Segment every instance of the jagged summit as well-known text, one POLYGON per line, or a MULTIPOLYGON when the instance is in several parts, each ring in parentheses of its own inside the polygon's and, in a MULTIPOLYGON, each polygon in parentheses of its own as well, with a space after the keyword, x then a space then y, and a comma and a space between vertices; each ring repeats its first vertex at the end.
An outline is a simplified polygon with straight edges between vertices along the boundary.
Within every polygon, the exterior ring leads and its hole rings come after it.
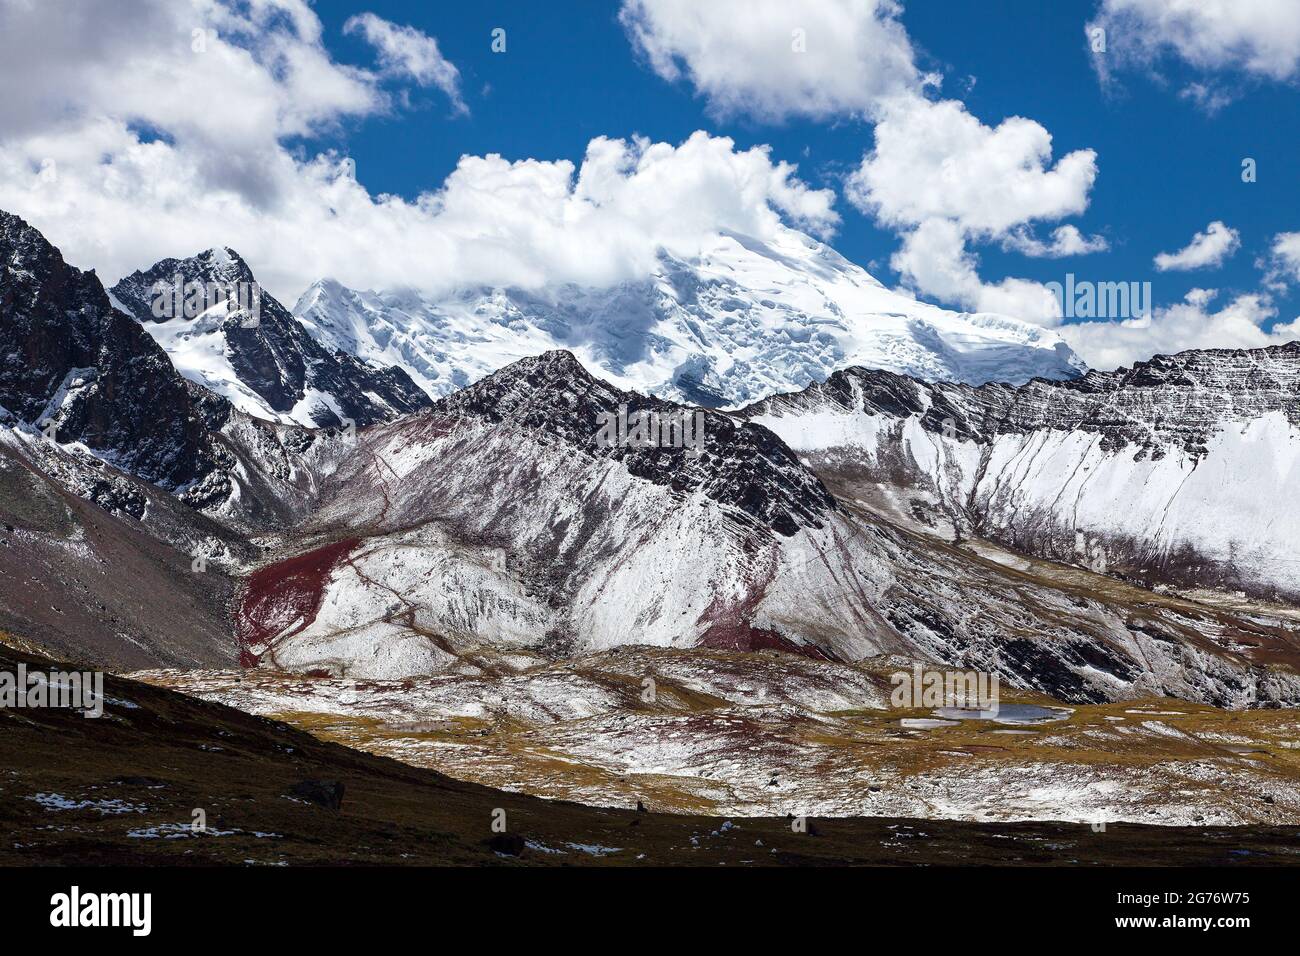
POLYGON ((707 497, 734 506, 782 534, 792 534, 802 524, 818 525, 837 506, 825 488, 770 431, 723 414, 619 389, 595 377, 567 350, 553 350, 514 363, 465 389, 437 401, 429 414, 434 420, 463 417, 490 424, 504 423, 543 443, 562 443, 591 456, 620 462, 633 477, 668 486, 683 494, 699 491, 707 497), (635 435, 638 420, 654 415, 655 435, 644 444, 625 438, 635 435), (679 444, 662 427, 667 421, 689 430, 679 444))
POLYGON ((986 537, 1025 553, 1124 574, 1148 584, 1225 588, 1271 599, 1300 597, 1300 564, 1293 558, 1300 525, 1294 509, 1266 507, 1260 503, 1295 500, 1300 488, 1300 344, 1290 343, 1258 349, 1227 349, 1162 355, 1124 370, 1094 371, 1072 381, 1033 380, 1019 387, 924 383, 877 370, 849 368, 799 393, 773 397, 742 410, 740 417, 765 424, 818 466, 818 472, 842 495, 871 497, 882 510, 897 511, 944 535, 986 537))
POLYGON ((186 258, 169 258, 160 261, 147 270, 136 270, 113 287, 113 296, 133 317, 142 322, 164 322, 170 320, 170 315, 157 316, 153 307, 159 289, 171 286, 179 276, 182 283, 194 282, 237 283, 254 284, 256 280, 250 267, 236 251, 228 247, 213 247, 186 258))
POLYGON ((520 359, 494 373, 490 377, 499 380, 526 378, 537 380, 548 380, 557 382, 595 382, 596 378, 578 359, 573 352, 566 349, 552 349, 533 356, 520 359))
POLYGON ((21 361, 0 361, 0 403, 21 420, 47 431, 62 443, 79 442, 98 455, 147 480, 173 489, 193 482, 212 469, 211 451, 194 401, 162 350, 132 321, 113 308, 99 280, 91 273, 71 267, 41 233, 17 216, 0 211, 0 355, 21 356, 21 361))
POLYGON ((975 437, 1047 427, 1100 433, 1149 449, 1171 440, 1193 451, 1229 421, 1246 421, 1276 412, 1296 426, 1300 421, 1300 342, 1256 349, 1189 350, 1172 355, 1159 355, 1131 367, 1107 371, 1092 370, 1080 378, 1063 381, 1035 379, 1015 388, 998 382, 976 387, 955 383, 927 383, 881 370, 856 367, 844 369, 802 391, 769 397, 737 413, 749 419, 795 411, 830 410, 898 415, 921 414, 920 422, 930 431, 953 430, 975 437))
MULTIPOLYGON (((0 235, 4 238, 9 264, 15 265, 25 258, 45 259, 52 256, 60 262, 64 261, 60 250, 47 240, 42 232, 19 215, 0 209, 0 235)), ((94 270, 75 270, 84 274, 92 274, 94 270)))
POLYGON ((183 376, 218 393, 247 414, 273 422, 318 427, 374 424, 429 406, 430 398, 399 368, 365 366, 350 354, 324 348, 279 302, 257 285, 253 272, 239 254, 229 247, 210 249, 186 259, 166 259, 128 276, 111 289, 117 304, 141 323, 168 354, 183 376))
POLYGON ((21 356, 23 361, 0 362, 0 408, 6 409, 0 454, 15 453, 34 470, 50 473, 62 487, 112 513, 145 523, 169 540, 207 541, 206 536, 185 529, 191 519, 201 528, 207 517, 178 518, 143 481, 175 496, 177 509, 187 506, 238 521, 280 521, 292 508, 281 504, 302 497, 295 485, 293 456, 307 451, 318 439, 302 430, 277 429, 238 414, 228 401, 182 377, 146 327, 115 306, 95 275, 67 265, 60 253, 38 231, 16 217, 0 211, 0 355, 21 356))
POLYGON ((0 236, 5 241, 9 265, 16 268, 29 257, 35 255, 44 258, 52 252, 61 263, 63 257, 45 238, 41 233, 20 217, 4 210, 0 210, 0 236))
POLYGON ((638 402, 657 401, 635 393, 621 390, 592 375, 572 353, 566 350, 551 350, 543 353, 518 360, 491 374, 474 384, 438 400, 434 405, 435 410, 445 413, 476 411, 496 419, 513 418, 522 423, 565 408, 573 409, 584 402, 601 411, 622 401, 638 402))

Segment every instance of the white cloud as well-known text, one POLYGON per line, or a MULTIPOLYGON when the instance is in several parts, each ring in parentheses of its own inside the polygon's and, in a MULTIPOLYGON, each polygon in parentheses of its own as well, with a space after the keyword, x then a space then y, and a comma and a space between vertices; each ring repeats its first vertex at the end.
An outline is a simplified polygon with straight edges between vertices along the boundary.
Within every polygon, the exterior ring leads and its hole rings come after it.
MULTIPOLYGON (((1105 30, 1106 51, 1093 51, 1093 62, 1104 83, 1111 79, 1115 68, 1132 68, 1156 74, 1163 60, 1174 57, 1205 73, 1224 75, 1233 72, 1259 79, 1290 81, 1300 78, 1300 21, 1294 0, 1101 0, 1095 18, 1086 27, 1090 40, 1097 29, 1105 30)), ((1209 112, 1221 109, 1232 97, 1213 83, 1192 83, 1180 94, 1200 103, 1209 112)))
POLYGON ((1050 245, 1034 239, 1027 228, 1031 222, 1056 220, 1085 211, 1097 172, 1095 152, 1078 149, 1053 162, 1051 135, 1039 123, 1016 116, 994 127, 986 126, 956 101, 932 102, 916 96, 903 96, 884 104, 876 131, 875 146, 846 182, 846 196, 857 208, 904 234, 904 244, 890 263, 917 292, 979 311, 1004 311, 1021 319, 1051 325, 1060 320, 1059 305, 1043 284, 1012 278, 988 285, 978 277, 975 258, 966 249, 970 241, 998 241, 1031 255, 1072 255, 1104 249, 1104 240, 1084 237, 1074 226, 1057 228, 1050 245))
POLYGON ((960 227, 950 220, 937 218, 924 222, 904 236, 902 245, 891 257, 890 266, 911 284, 942 300, 965 302, 974 305, 982 285, 977 272, 975 258, 967 251, 965 237, 960 227))
POLYGON ((1191 242, 1183 249, 1175 253, 1160 253, 1153 259, 1157 271, 1184 271, 1219 266, 1240 247, 1239 233, 1221 221, 1214 221, 1209 224, 1205 231, 1196 233, 1191 242))
MULTIPOLYGON (((732 140, 698 132, 679 145, 600 138, 592 140, 580 169, 567 160, 464 156, 445 181, 411 200, 368 192, 343 155, 306 156, 287 141, 393 107, 381 74, 336 64, 322 44, 320 21, 301 0, 264 0, 230 5, 212 0, 127 0, 111 5, 86 4, 74 18, 56 5, 0 0, 0 86, 25 95, 0 97, 0 206, 30 220, 77 265, 96 268, 107 282, 169 256, 189 255, 209 246, 230 245, 244 255, 272 294, 290 300, 324 274, 360 288, 420 284, 432 291, 467 284, 535 286, 556 281, 604 283, 648 275, 661 245, 690 255, 721 229, 768 238, 782 219, 821 236, 830 235, 838 221, 832 192, 803 185, 792 165, 774 161, 765 148, 737 150, 732 140)), ((418 38, 398 30, 381 59, 415 78, 438 76, 418 38)))
POLYGON ((966 247, 966 237, 960 226, 951 220, 933 217, 904 235, 902 247, 891 257, 890 267, 900 273, 908 285, 942 301, 955 303, 973 312, 991 312, 1014 316, 1042 325, 1055 326, 1061 319, 1060 302, 1045 285, 1028 280, 1009 278, 995 284, 985 283, 978 274, 978 260, 966 247))
POLYGON ((360 33, 379 52, 381 65, 392 75, 408 77, 423 86, 435 85, 449 98, 456 112, 464 114, 469 112, 460 92, 460 70, 441 54, 437 40, 412 27, 398 25, 368 12, 349 17, 342 28, 345 34, 360 33))
POLYGON ((1215 312, 1208 307, 1218 294, 1211 290, 1193 289, 1182 303, 1155 310, 1153 316, 1125 321, 1076 323, 1061 326, 1058 331, 1092 368, 1110 369, 1148 359, 1154 354, 1170 354, 1189 349, 1226 348, 1256 348, 1287 343, 1300 337, 1300 319, 1265 330, 1264 325, 1278 314, 1267 297, 1256 294, 1240 295, 1215 312))
POLYGON ((1074 226, 1058 226, 1050 241, 1037 240, 1029 226, 1083 212, 1097 171, 1095 152, 1078 149, 1053 162, 1051 134, 1033 120, 1013 116, 995 127, 986 126, 957 100, 932 101, 925 96, 941 79, 917 67, 917 54, 900 21, 901 5, 893 0, 624 0, 620 17, 632 41, 656 73, 670 82, 688 81, 717 114, 745 114, 775 122, 795 116, 823 119, 853 117, 875 122, 875 147, 846 181, 845 194, 854 205, 904 237, 891 262, 916 291, 972 310, 1006 310, 1019 317, 1051 324, 1059 319, 1059 307, 1044 285, 1015 277, 991 284, 982 281, 967 243, 1001 241, 1006 248, 1039 257, 1081 255, 1106 249, 1103 237, 1086 237, 1074 226))
POLYGON ((0 147, 45 138, 69 162, 77 152, 87 163, 96 159, 94 135, 79 136, 87 128, 103 133, 105 120, 140 131, 144 140, 159 132, 201 167, 203 186, 231 190, 271 203, 279 186, 274 155, 285 138, 309 136, 331 130, 344 121, 392 111, 394 98, 380 73, 336 63, 323 44, 321 23, 305 0, 261 0, 238 4, 224 0, 120 0, 110 5, 90 2, 46 3, 0 0, 0 77, 6 89, 23 93, 0 97, 0 147))
POLYGON ((1229 92, 1204 83, 1194 82, 1184 87, 1178 94, 1180 98, 1194 102, 1206 113, 1212 116, 1216 114, 1231 103, 1233 98, 1229 92))
POLYGON ((745 113, 770 121, 796 116, 826 118, 843 115, 871 115, 879 101, 904 91, 915 90, 931 80, 918 70, 911 42, 898 19, 902 6, 891 0, 624 0, 619 16, 633 44, 657 75, 671 82, 687 79, 719 115, 745 113))
POLYGON ((1052 164, 1052 136, 1042 125, 1021 117, 1010 117, 994 128, 984 124, 956 100, 934 102, 908 95, 888 102, 875 132, 875 146, 847 182, 848 199, 884 224, 894 226, 914 226, 934 217, 957 221, 968 234, 998 238, 1015 227, 1034 220, 1052 220, 1084 212, 1097 171, 1095 151, 1085 149, 1071 152, 1052 164))
POLYGON ((1050 241, 1045 242, 1037 238, 1027 226, 1016 227, 1003 241, 1003 248, 1020 252, 1027 256, 1039 258, 1062 258, 1106 251, 1109 247, 1108 241, 1101 235, 1084 236, 1076 226, 1068 224, 1057 227, 1052 233, 1050 241))
POLYGON ((1265 284, 1277 291, 1283 291, 1289 283, 1300 282, 1300 232, 1279 233, 1274 238, 1270 258, 1259 263, 1261 267, 1266 269, 1265 284))
POLYGON ((596 138, 579 170, 572 162, 464 156, 442 186, 411 201, 367 192, 337 155, 301 163, 281 148, 264 157, 277 186, 277 203, 267 208, 233 191, 208 188, 200 159, 163 141, 146 143, 107 119, 76 133, 78 147, 93 141, 112 161, 57 163, 57 181, 44 181, 29 144, 0 147, 0 207, 28 218, 78 266, 95 266, 108 281, 163 258, 224 244, 238 249, 273 295, 292 301, 309 283, 327 274, 356 287, 421 286, 433 292, 477 284, 535 287, 559 280, 602 285, 649 274, 661 245, 690 256, 721 229, 769 238, 783 218, 811 232, 827 236, 838 221, 831 191, 810 189, 796 178, 794 166, 773 161, 765 148, 738 151, 731 140, 698 132, 680 145, 596 138))

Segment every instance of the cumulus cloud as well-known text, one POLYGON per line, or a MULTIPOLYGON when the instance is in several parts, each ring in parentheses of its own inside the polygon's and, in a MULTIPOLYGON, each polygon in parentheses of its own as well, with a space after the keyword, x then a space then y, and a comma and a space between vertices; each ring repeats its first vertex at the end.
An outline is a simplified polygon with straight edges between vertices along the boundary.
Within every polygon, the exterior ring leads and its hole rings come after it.
POLYGON ((306 136, 331 128, 342 120, 387 111, 390 98, 372 73, 334 63, 321 43, 320 22, 301 0, 266 0, 239 9, 206 0, 172 3, 161 0, 122 0, 114 5, 35 3, 0 1, 0 77, 6 89, 23 93, 0 97, 0 146, 26 141, 46 150, 42 158, 93 159, 101 137, 111 135, 103 121, 165 136, 183 150, 207 156, 205 177, 213 186, 270 196, 276 184, 263 168, 262 157, 285 137, 306 136))
POLYGON ((1025 279, 1008 278, 998 283, 987 283, 979 277, 978 258, 967 249, 965 233, 957 223, 949 219, 931 218, 905 234, 901 248, 891 257, 891 267, 903 276, 908 285, 942 301, 956 303, 973 312, 990 312, 1013 316, 1038 324, 1050 326, 1058 324, 1061 318, 1061 302, 1045 285, 1025 279))
POLYGON ((1175 253, 1160 253, 1153 259, 1157 271, 1183 271, 1219 266, 1240 247, 1239 233, 1221 221, 1210 222, 1205 231, 1196 233, 1192 240, 1186 247, 1175 253))
POLYGON ((1257 294, 1239 295, 1214 312, 1210 304, 1219 296, 1215 290, 1193 289, 1183 302, 1157 309, 1148 317, 1112 322, 1099 321, 1063 325, 1058 331, 1092 368, 1109 369, 1145 360, 1156 354, 1170 354, 1189 349, 1228 348, 1256 348, 1286 343, 1300 337, 1300 318, 1265 330, 1265 325, 1278 314, 1267 297, 1257 294))
POLYGON ((969 234, 996 238, 1014 227, 1035 220, 1050 220, 1084 212, 1097 171, 1095 152, 1088 149, 1073 151, 1052 164, 1052 136, 1042 125, 1021 117, 1010 117, 995 127, 986 126, 956 100, 932 101, 910 96, 888 102, 875 132, 875 146, 847 182, 848 199, 886 225, 914 226, 934 217, 955 221, 969 234))
POLYGON ((838 224, 832 191, 811 189, 797 178, 795 167, 773 159, 765 148, 738 150, 730 139, 697 133, 678 145, 599 137, 591 141, 580 167, 568 159, 464 156, 444 182, 411 199, 370 193, 346 155, 310 155, 286 145, 345 121, 395 108, 385 70, 435 82, 439 73, 420 37, 377 20, 356 21, 381 50, 382 72, 339 65, 322 45, 320 21, 302 0, 258 0, 254 2, 127 0, 113 6, 84 4, 75 17, 53 5, 0 0, 0 85, 25 94, 0 98, 0 207, 27 218, 79 265, 95 267, 108 282, 167 257, 228 244, 245 256, 273 295, 291 300, 325 274, 361 288, 418 284, 432 291, 477 284, 535 287, 558 280, 602 284, 647 275, 661 246, 690 255, 723 229, 767 239, 783 220, 822 237, 838 224))
POLYGON ((793 117, 865 119, 875 124, 875 147, 845 182, 845 195, 852 204, 902 236, 902 244, 890 262, 916 292, 973 310, 1002 310, 1033 321, 1054 324, 1061 316, 1053 295, 1040 283, 1010 277, 994 284, 981 281, 970 243, 993 242, 1034 257, 1060 257, 1098 252, 1108 247, 1103 237, 1083 235, 1076 226, 1058 226, 1046 242, 1033 234, 1032 223, 1053 222, 1084 211, 1097 171, 1095 152, 1080 149, 1053 161, 1051 135, 1040 123, 1014 116, 993 127, 984 124, 959 101, 930 99, 941 78, 917 67, 918 55, 900 21, 901 4, 889 0, 624 0, 619 16, 635 47, 664 80, 690 83, 716 113, 776 121, 793 117))
POLYGON ((997 241, 1032 255, 1071 255, 1104 249, 1104 240, 1084 237, 1075 227, 1058 227, 1050 244, 1035 240, 1027 229, 1032 222, 1056 220, 1085 211, 1098 170, 1093 150, 1076 150, 1053 162, 1052 137, 1042 125, 1021 117, 1008 118, 994 128, 983 123, 956 100, 934 102, 915 96, 902 96, 884 105, 876 130, 875 147, 846 181, 846 196, 857 208, 904 234, 904 243, 891 264, 916 291, 979 311, 1001 310, 1027 320, 1051 325, 1059 321, 1061 311, 1044 285, 1014 278, 986 285, 978 276, 975 257, 966 248, 970 241, 997 241))
POLYGON ((1014 228, 1003 241, 1003 248, 1020 252, 1027 256, 1039 258, 1060 258, 1083 255, 1106 251, 1110 246, 1105 237, 1100 235, 1086 236, 1074 225, 1067 224, 1056 228, 1048 241, 1039 240, 1028 227, 1022 226, 1014 228))
POLYGON ((1276 291, 1282 291, 1291 283, 1300 282, 1300 232, 1288 232, 1275 235, 1271 248, 1269 258, 1261 261, 1258 265, 1266 270, 1265 283, 1276 291))
POLYGON ((0 145, 11 151, 23 142, 40 153, 39 160, 93 161, 102 136, 112 137, 109 125, 122 126, 138 134, 142 143, 161 136, 201 166, 203 187, 230 189, 263 202, 274 201, 280 184, 275 156, 285 138, 311 136, 336 129, 344 121, 392 112, 396 96, 382 73, 337 63, 323 44, 321 23, 305 0, 258 0, 252 3, 209 0, 119 0, 111 5, 88 2, 46 3, 0 0, 0 81, 23 94, 0 97, 0 145))
MULTIPOLYGON (((1218 79, 1233 73, 1256 79, 1291 82, 1300 77, 1300 22, 1293 0, 1101 0, 1096 15, 1086 28, 1091 42, 1098 30, 1105 30, 1105 50, 1092 45, 1094 65, 1104 82, 1110 82, 1116 69, 1130 68, 1156 74, 1164 60, 1174 58, 1218 79)), ((1232 95, 1214 82, 1194 82, 1185 87, 1181 94, 1212 112, 1223 107, 1232 95)))
POLYGON ((901 5, 891 0, 625 0, 618 16, 635 48, 658 75, 671 82, 688 80, 719 115, 745 113, 769 121, 798 116, 822 119, 842 115, 871 115, 880 101, 901 92, 918 89, 932 80, 917 68, 912 44, 899 20, 901 5))
POLYGON ((418 286, 437 292, 463 285, 538 287, 557 280, 602 285, 649 274, 661 246, 691 256, 722 229, 768 239, 784 220, 819 235, 828 235, 838 221, 831 191, 811 189, 796 178, 794 166, 773 161, 765 148, 738 151, 730 139, 698 132, 679 145, 599 138, 592 140, 580 169, 568 160, 508 160, 496 155, 463 157, 441 187, 410 200, 368 192, 342 157, 327 155, 302 163, 281 148, 266 157, 279 186, 275 207, 264 207, 235 192, 206 188, 201 161, 162 140, 146 143, 107 120, 91 131, 112 161, 59 163, 56 180, 48 180, 25 148, 0 147, 0 206, 30 219, 77 264, 96 266, 109 281, 168 256, 190 254, 206 246, 231 245, 243 254, 273 295, 291 299, 325 274, 358 287, 418 286))
POLYGON ((424 86, 434 85, 447 96, 457 113, 469 113, 461 94, 459 69, 441 54, 437 40, 412 27, 395 24, 368 12, 349 18, 342 27, 345 34, 360 34, 378 51, 381 64, 389 74, 409 78, 424 86))

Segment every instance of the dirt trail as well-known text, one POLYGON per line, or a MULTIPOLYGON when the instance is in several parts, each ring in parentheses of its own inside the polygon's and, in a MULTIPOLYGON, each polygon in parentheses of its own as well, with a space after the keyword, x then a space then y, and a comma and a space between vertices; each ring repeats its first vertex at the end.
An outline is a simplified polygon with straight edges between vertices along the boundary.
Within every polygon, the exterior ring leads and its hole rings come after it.
POLYGON ((382 506, 379 514, 374 523, 376 531, 382 532, 392 504, 389 483, 382 474, 385 470, 395 482, 401 479, 384 458, 368 446, 363 445, 362 450, 369 458, 375 474, 377 488, 382 498, 382 506))

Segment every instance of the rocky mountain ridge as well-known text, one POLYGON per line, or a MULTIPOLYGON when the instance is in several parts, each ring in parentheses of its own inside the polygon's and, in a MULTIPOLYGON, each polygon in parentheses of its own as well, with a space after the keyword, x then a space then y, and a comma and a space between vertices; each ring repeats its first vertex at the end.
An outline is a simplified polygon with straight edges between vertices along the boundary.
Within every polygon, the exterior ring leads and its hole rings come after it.
POLYGON ((809 460, 838 493, 870 499, 882 512, 905 516, 950 538, 985 536, 1023 553, 1126 574, 1146 583, 1239 590, 1262 598, 1291 600, 1300 594, 1300 564, 1293 552, 1300 525, 1292 509, 1273 506, 1300 492, 1300 343, 1260 349, 1195 351, 1153 358, 1130 369, 1090 373, 1070 382, 1031 381, 1023 386, 928 384, 878 370, 850 368, 803 392, 772 397, 741 411, 740 418, 767 425, 809 460))
POLYGON ((111 305, 96 275, 69 266, 55 247, 23 220, 0 210, 0 402, 15 417, 67 442, 76 442, 130 472, 170 490, 192 493, 214 466, 214 456, 197 409, 182 378, 174 370, 165 352, 111 305))
POLYGON ((429 398, 400 368, 367 366, 352 356, 322 347, 275 298, 261 289, 246 262, 232 249, 212 249, 186 259, 167 259, 123 279, 110 290, 115 304, 134 317, 168 354, 182 375, 224 397, 244 413, 275 423, 330 428, 371 425, 429 406, 429 398), (216 296, 196 292, 217 289, 216 296))
POLYGON ((494 675, 627 645, 738 650, 774 649, 825 660, 857 661, 887 653, 1000 674, 1005 681, 1073 701, 1128 699, 1157 693, 1236 706, 1277 704, 1300 694, 1286 624, 1256 622, 1112 584, 1108 578, 1043 569, 1021 573, 897 526, 827 488, 762 427, 717 425, 698 460, 677 449, 606 449, 596 441, 598 416, 627 396, 589 376, 571 356, 551 353, 517 363, 417 415, 358 433, 356 447, 322 483, 320 506, 297 533, 302 554, 262 568, 244 593, 237 620, 247 664, 369 680, 444 673, 494 675))
MULTIPOLYGON (((949 403, 937 427, 966 455, 984 435, 1024 437, 1015 429, 1010 387, 935 386, 857 369, 817 386, 818 410, 784 396, 786 415, 733 416, 634 394, 593 377, 574 355, 557 350, 520 361, 422 411, 358 430, 310 429, 258 420, 202 386, 180 379, 142 327, 115 310, 93 276, 64 268, 55 251, 24 225, 6 271, 4 335, 56 358, 63 322, 89 341, 106 325, 120 348, 92 354, 96 382, 114 382, 113 389, 67 390, 75 402, 93 399, 112 442, 59 441, 39 431, 36 391, 7 380, 5 423, 3 473, 37 475, 53 493, 91 500, 156 550, 132 595, 145 609, 203 561, 239 577, 232 640, 245 664, 366 679, 449 673, 497 675, 631 644, 735 651, 768 649, 846 663, 886 654, 999 674, 1010 683, 1076 702, 1167 695, 1235 707, 1300 702, 1292 626, 1283 617, 1236 614, 1115 585, 1114 578, 1054 566, 1008 569, 1004 562, 951 546, 872 504, 785 433, 808 412, 859 422, 891 407, 916 435, 931 434, 912 418, 949 403), (696 442, 633 439, 610 421, 647 415, 657 421, 700 421, 696 442), (173 418, 193 425, 193 444, 148 429, 173 418), (157 459, 188 466, 174 477, 146 470, 157 459), (866 402, 822 407, 838 391, 866 402)), ((37 559, 88 567, 109 560, 106 544, 81 542, 85 522, 17 509, 10 520, 24 547, 4 555, 14 569, 37 559)), ((38 640, 42 630, 20 589, 0 597, 12 626, 38 640)), ((81 613, 109 603, 80 578, 69 586, 81 613)), ((222 659, 233 646, 162 653, 159 661, 222 659)), ((1100 388, 1094 376, 1061 386, 1069 409, 1100 388)), ((72 366, 70 358, 40 381, 47 406, 72 366)), ((121 635, 123 649, 163 617, 148 612, 121 635)), ((1059 430, 1055 434, 1100 445, 1102 434, 1059 430)), ((1053 387, 1031 381, 1025 394, 1053 387)))

